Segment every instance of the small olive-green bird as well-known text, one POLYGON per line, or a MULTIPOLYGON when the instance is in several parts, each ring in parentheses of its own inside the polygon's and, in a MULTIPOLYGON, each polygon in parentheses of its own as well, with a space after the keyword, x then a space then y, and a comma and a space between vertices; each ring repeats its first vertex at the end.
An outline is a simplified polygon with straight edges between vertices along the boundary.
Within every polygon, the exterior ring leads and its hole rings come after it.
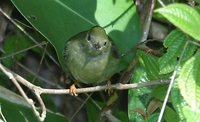
MULTIPOLYGON (((102 82, 107 81, 117 72, 119 61, 119 54, 109 37, 107 35, 105 31, 102 27, 97 26, 92 28, 91 29, 80 33, 74 36, 69 40, 67 41, 65 45, 64 52, 65 62, 70 73, 74 78, 77 82, 79 82, 87 84, 97 84, 102 82)), ((70 88, 70 94, 74 96, 76 96, 76 89, 74 83, 70 88)))

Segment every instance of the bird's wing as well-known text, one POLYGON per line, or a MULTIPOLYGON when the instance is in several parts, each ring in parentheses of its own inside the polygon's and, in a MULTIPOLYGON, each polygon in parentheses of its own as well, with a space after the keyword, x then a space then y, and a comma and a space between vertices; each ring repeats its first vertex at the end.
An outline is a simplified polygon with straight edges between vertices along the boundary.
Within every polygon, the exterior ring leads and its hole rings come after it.
POLYGON ((65 45, 63 52, 63 54, 65 61, 67 61, 69 53, 68 48, 68 47, 70 44, 70 42, 66 42, 65 45))

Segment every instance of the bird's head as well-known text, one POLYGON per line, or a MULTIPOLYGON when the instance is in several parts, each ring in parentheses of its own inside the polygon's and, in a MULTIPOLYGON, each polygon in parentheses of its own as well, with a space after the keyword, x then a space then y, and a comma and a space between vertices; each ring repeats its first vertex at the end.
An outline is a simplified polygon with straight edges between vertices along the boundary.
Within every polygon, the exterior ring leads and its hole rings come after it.
POLYGON ((90 29, 87 33, 85 39, 87 42, 87 44, 88 52, 93 55, 98 55, 102 54, 107 51, 108 51, 109 47, 111 46, 111 42, 110 42, 108 37, 105 31, 102 27, 94 27, 90 29))

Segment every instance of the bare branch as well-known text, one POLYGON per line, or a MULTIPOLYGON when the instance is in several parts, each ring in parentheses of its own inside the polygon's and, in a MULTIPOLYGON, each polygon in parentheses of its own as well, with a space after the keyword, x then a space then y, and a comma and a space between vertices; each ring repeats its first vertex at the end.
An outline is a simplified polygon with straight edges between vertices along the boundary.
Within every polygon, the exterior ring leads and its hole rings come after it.
MULTIPOLYGON (((42 108, 42 111, 43 109, 41 116, 40 114, 37 110, 32 99, 28 98, 24 91, 20 85, 17 81, 18 80, 19 82, 18 78, 15 77, 20 75, 17 75, 11 71, 6 68, 0 63, 0 68, 4 74, 8 76, 8 77, 15 85, 21 94, 28 103, 30 105, 31 105, 32 108, 35 114, 38 118, 40 121, 44 121, 44 120, 46 117, 46 108, 42 100, 42 99, 39 94, 36 94, 37 97, 40 104, 42 108)), ((27 85, 28 83, 30 87, 31 86, 27 80, 26 83, 27 85)), ((34 93, 38 93, 37 91, 34 93)), ((28 88, 30 88, 29 86, 28 88)))
MULTIPOLYGON (((0 63, 0 70, 10 78, 8 79, 11 79, 20 92, 27 102, 31 105, 33 110, 35 114, 39 119, 40 121, 44 121, 44 120, 46 117, 46 108, 44 103, 40 95, 43 94, 69 94, 69 89, 48 89, 42 88, 31 83, 19 75, 13 72, 5 67, 0 63), (33 101, 32 99, 28 98, 21 87, 18 82, 19 82, 30 89, 35 94, 42 109, 42 113, 41 114, 37 111, 33 101)), ((109 85, 98 86, 83 88, 79 88, 77 89, 77 93, 80 93, 93 92, 105 90, 109 88, 110 89, 122 90, 131 89, 135 89, 144 87, 148 87, 156 85, 168 84, 169 82, 170 81, 166 81, 158 80, 160 81, 155 81, 139 83, 125 84, 123 84, 119 83, 108 86, 109 85)))

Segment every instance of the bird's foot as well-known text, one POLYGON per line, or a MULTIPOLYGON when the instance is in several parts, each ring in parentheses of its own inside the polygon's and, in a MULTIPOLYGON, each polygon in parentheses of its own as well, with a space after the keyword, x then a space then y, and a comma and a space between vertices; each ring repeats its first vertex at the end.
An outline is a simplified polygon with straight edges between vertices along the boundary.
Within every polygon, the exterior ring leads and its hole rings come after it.
POLYGON ((108 94, 110 97, 111 93, 113 93, 113 90, 111 86, 111 82, 110 79, 107 83, 107 88, 104 90, 109 93, 108 94))
POLYGON ((75 84, 72 84, 70 87, 69 94, 72 96, 78 96, 78 94, 76 92, 76 88, 75 84))

